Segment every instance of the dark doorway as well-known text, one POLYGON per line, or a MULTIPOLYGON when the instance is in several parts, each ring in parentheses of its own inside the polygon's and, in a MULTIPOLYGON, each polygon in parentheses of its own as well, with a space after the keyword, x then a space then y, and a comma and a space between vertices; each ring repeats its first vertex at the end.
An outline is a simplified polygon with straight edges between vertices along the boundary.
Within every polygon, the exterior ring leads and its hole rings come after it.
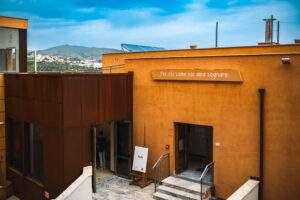
POLYGON ((175 166, 176 173, 182 176, 195 179, 200 178, 201 174, 203 171, 206 165, 213 161, 212 157, 213 153, 213 127, 200 125, 180 123, 175 123, 175 144, 176 152, 175 166))
POLYGON ((117 175, 124 176, 128 177, 130 172, 131 166, 131 148, 132 150, 131 143, 131 123, 127 122, 120 121, 116 123, 116 134, 116 142, 117 140, 116 149, 116 171, 117 175))

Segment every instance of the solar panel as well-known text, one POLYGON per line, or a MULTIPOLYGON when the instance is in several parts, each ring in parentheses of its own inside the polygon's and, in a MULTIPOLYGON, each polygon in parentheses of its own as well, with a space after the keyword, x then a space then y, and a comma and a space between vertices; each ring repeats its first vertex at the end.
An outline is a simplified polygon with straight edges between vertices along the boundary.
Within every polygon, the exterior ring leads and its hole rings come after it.
POLYGON ((121 44, 121 46, 124 51, 133 52, 137 52, 152 51, 157 51, 166 50, 165 48, 159 47, 145 46, 141 45, 127 44, 121 44))

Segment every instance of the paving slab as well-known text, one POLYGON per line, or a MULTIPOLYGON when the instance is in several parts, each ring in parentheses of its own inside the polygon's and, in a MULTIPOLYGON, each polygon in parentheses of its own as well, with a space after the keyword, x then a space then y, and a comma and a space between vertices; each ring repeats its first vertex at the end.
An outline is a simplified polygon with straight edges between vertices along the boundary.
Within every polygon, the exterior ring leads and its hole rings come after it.
POLYGON ((131 180, 125 178, 119 177, 115 175, 111 175, 103 178, 97 179, 96 185, 97 193, 93 193, 93 200, 113 200, 117 199, 132 200, 148 200, 153 199, 154 188, 154 184, 153 183, 144 188, 141 188, 137 186, 133 185, 129 185, 129 184, 131 180))
POLYGON ((200 195, 194 194, 195 193, 186 192, 186 191, 174 188, 163 185, 162 185, 158 187, 157 190, 162 193, 168 194, 174 196, 184 199, 193 200, 198 200, 200 199, 200 195))
POLYGON ((197 182, 190 181, 180 178, 172 176, 170 176, 168 177, 162 181, 163 184, 169 186, 183 189, 187 191, 195 193, 200 195, 200 183, 195 183, 197 182))

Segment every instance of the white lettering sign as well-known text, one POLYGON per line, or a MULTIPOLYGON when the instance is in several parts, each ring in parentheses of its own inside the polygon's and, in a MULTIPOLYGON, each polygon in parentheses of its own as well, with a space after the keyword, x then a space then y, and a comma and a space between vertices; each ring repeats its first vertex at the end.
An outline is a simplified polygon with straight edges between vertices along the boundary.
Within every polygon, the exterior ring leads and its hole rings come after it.
POLYGON ((233 82, 243 82, 243 80, 239 71, 238 70, 222 69, 213 70, 201 69, 190 70, 178 69, 169 69, 165 70, 156 70, 152 71, 152 76, 154 80, 162 80, 193 81, 214 81, 233 82))

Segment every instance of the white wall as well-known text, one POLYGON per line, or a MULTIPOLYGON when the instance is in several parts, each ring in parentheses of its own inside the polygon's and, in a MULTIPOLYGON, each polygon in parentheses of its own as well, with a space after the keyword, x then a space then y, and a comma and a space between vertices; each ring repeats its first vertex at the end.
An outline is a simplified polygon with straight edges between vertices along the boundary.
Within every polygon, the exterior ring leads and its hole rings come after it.
POLYGON ((245 183, 229 197, 227 200, 258 200, 259 182, 259 181, 251 179, 250 179, 245 183))
POLYGON ((64 192, 55 199, 52 200, 92 200, 92 166, 87 166, 89 167, 84 167, 82 175, 77 178, 64 192))

